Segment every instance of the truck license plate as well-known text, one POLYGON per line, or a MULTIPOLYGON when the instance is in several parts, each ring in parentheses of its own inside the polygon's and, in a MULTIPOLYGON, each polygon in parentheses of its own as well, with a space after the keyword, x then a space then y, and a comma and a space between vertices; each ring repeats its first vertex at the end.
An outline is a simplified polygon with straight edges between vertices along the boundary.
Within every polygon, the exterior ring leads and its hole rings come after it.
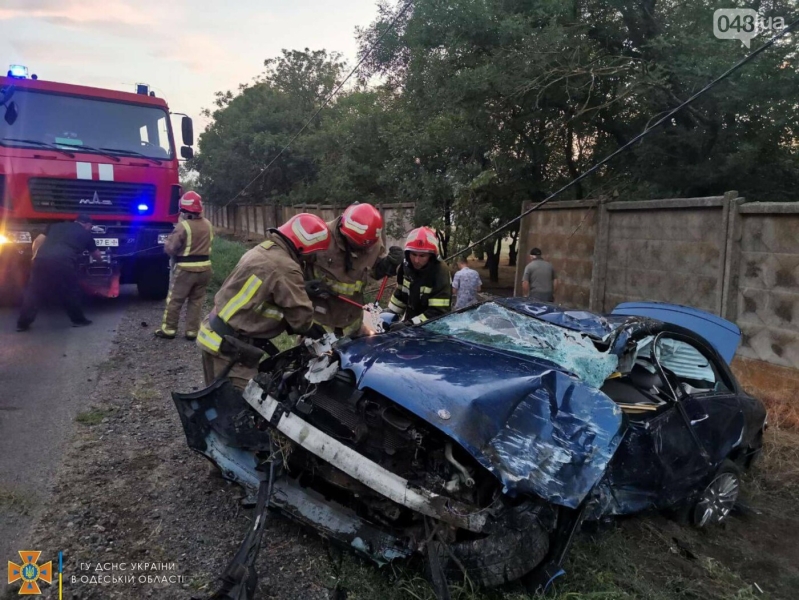
POLYGON ((101 247, 119 247, 119 240, 115 238, 99 238, 95 240, 96 246, 101 247))

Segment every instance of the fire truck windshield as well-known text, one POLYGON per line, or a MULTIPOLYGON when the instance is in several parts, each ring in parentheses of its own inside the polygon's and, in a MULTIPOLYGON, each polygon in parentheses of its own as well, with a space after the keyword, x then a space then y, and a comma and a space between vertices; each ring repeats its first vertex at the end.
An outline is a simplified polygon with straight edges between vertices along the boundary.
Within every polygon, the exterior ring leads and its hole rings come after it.
POLYGON ((0 118, 0 145, 22 147, 30 146, 43 147, 48 146, 69 151, 80 152, 107 154, 112 151, 119 156, 126 154, 144 156, 154 159, 168 160, 173 158, 174 154, 169 132, 169 118, 167 112, 160 108, 29 90, 17 88, 12 99, 17 104, 18 116, 12 125, 0 118))

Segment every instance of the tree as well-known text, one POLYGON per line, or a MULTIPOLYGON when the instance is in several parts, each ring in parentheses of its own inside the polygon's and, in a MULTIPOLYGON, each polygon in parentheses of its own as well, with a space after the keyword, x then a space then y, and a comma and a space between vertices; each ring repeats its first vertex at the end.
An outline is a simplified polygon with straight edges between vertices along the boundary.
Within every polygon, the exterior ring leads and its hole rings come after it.
MULTIPOLYGON (((199 188, 208 198, 218 202, 228 202, 241 193, 238 201, 284 201, 299 182, 310 180, 315 176, 314 160, 294 146, 285 151, 267 170, 263 171, 279 154, 314 111, 331 93, 340 79, 345 65, 335 53, 329 55, 324 51, 306 51, 283 51, 281 58, 265 60, 266 71, 251 85, 241 85, 236 96, 232 92, 218 93, 215 112, 205 111, 214 120, 199 140, 199 153, 190 165, 199 173, 199 188)), ((321 120, 317 120, 308 127, 312 131, 319 129, 321 120)))
MULTIPOLYGON (((734 63, 746 51, 737 44, 713 38, 709 22, 716 5, 706 1, 685 3, 674 0, 589 0, 566 2, 551 0, 417 0, 366 61, 365 77, 380 76, 397 95, 396 107, 404 113, 408 129, 396 138, 395 160, 416 159, 414 168, 394 171, 403 180, 398 189, 406 198, 418 201, 417 219, 442 228, 445 240, 455 235, 461 247, 467 222, 474 237, 519 214, 523 200, 539 201, 622 145, 734 63)), ((682 112, 646 140, 561 196, 560 200, 595 197, 614 191, 623 198, 712 195, 736 188, 750 198, 791 199, 799 171, 798 151, 799 113, 796 109, 797 55, 787 38, 776 51, 769 52, 682 112)), ((362 54, 386 29, 405 1, 381 4, 377 21, 359 33, 362 54)), ((759 2, 762 15, 796 14, 797 0, 759 2)), ((497 245, 485 244, 489 264, 496 260, 497 245)))

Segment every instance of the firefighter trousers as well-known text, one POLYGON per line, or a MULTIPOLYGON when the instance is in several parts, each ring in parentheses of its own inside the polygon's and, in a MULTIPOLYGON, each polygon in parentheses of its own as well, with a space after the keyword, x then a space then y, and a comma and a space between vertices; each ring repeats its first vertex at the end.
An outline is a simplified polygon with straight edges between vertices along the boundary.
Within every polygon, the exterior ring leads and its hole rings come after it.
MULTIPOLYGON (((216 356, 204 350, 202 352, 202 362, 205 385, 209 387, 225 369, 230 364, 231 358, 224 355, 216 356)), ((239 363, 235 363, 229 371, 228 376, 234 388, 243 391, 249 382, 259 371, 255 368, 246 367, 239 363)))
POLYGON ((173 336, 177 333, 180 314, 183 304, 188 303, 186 315, 186 336, 192 338, 196 337, 199 330, 202 308, 207 288, 212 276, 212 270, 194 272, 179 268, 175 268, 173 275, 162 321, 161 329, 165 334, 173 336))

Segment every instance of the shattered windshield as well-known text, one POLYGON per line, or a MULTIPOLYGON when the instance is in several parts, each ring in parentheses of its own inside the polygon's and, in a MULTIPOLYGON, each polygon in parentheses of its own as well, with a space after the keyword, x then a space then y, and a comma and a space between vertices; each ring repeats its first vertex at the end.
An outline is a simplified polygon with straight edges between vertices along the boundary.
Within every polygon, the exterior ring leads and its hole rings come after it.
POLYGON ((600 352, 589 339, 576 332, 512 311, 490 301, 470 311, 449 315, 424 326, 427 330, 499 349, 511 351, 548 360, 575 374, 584 382, 592 387, 599 388, 608 376, 617 369, 618 358, 613 354, 600 352))

